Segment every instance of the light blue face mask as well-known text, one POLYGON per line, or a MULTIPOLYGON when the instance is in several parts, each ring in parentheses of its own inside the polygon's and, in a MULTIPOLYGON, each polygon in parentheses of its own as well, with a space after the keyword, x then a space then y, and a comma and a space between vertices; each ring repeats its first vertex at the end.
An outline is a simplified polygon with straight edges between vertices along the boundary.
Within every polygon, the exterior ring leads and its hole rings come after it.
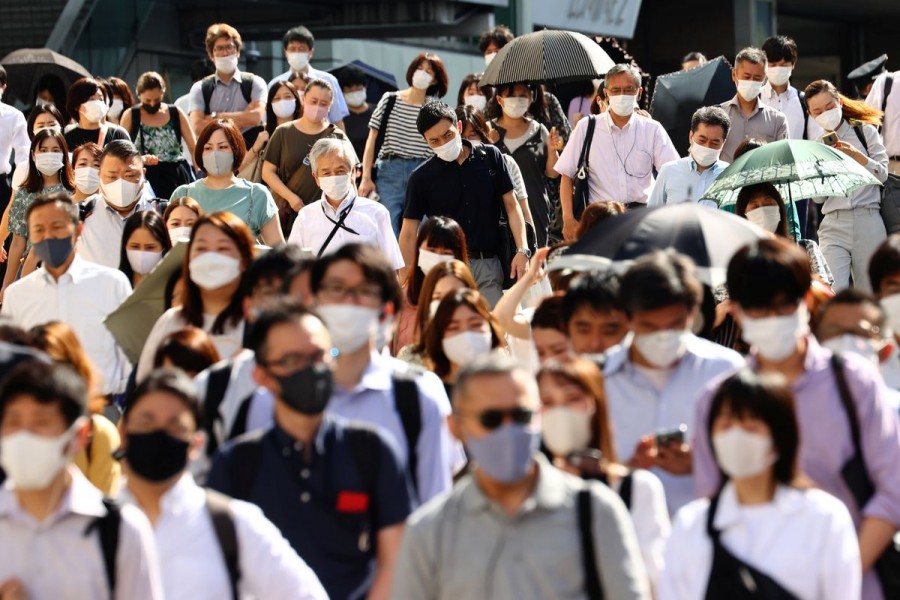
POLYGON ((500 483, 512 483, 522 480, 526 475, 532 460, 539 447, 541 436, 539 431, 531 431, 523 425, 508 423, 480 438, 466 438, 465 445, 470 456, 487 476, 500 483))

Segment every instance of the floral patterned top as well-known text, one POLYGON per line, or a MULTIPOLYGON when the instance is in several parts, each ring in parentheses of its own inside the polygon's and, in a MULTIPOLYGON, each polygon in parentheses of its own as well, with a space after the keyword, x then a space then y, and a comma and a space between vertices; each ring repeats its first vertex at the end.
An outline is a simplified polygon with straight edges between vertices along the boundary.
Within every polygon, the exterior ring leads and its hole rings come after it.
POLYGON ((72 191, 67 189, 61 184, 57 184, 42 189, 40 192, 34 193, 28 192, 26 188, 22 187, 17 189, 13 198, 9 211, 8 225, 10 233, 27 239, 28 235, 26 216, 27 210, 39 195, 60 192, 70 193, 72 191))
MULTIPOLYGON (((160 127, 151 127, 142 123, 134 141, 143 154, 152 154, 157 156, 160 162, 178 162, 185 159, 182 150, 181 140, 177 136, 171 121, 160 127)), ((176 114, 172 110, 172 118, 178 118, 176 114)))

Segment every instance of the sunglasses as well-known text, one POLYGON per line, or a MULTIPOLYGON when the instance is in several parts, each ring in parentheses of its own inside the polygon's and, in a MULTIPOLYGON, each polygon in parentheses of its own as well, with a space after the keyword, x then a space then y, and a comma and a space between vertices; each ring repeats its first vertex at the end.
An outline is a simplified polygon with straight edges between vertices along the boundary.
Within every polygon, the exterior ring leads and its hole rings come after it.
POLYGON ((535 412, 534 410, 526 408, 517 407, 509 409, 489 409, 479 413, 474 413, 483 427, 488 430, 494 430, 501 426, 507 417, 515 424, 526 425, 530 423, 535 412))

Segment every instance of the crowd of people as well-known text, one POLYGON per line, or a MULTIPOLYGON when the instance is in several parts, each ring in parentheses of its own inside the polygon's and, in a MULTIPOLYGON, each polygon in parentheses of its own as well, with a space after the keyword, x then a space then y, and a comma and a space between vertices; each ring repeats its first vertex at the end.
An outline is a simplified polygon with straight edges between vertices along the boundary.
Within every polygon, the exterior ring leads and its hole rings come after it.
MULTIPOLYGON (((688 257, 669 247, 605 268, 564 254, 566 247, 626 214, 684 202, 719 210, 703 195, 735 158, 778 139, 804 139, 825 142, 883 182, 900 170, 900 88, 880 62, 862 76, 869 99, 855 100, 822 79, 799 91, 790 82, 798 57, 795 41, 780 35, 736 54, 733 99, 693 113, 688 156, 680 157, 665 128, 637 106, 646 83, 634 64, 618 63, 564 108, 547 81, 481 86, 479 72, 462 79, 454 106, 442 101, 453 84, 439 55, 421 51, 408 65, 405 88, 368 103, 366 74, 348 67, 337 78, 311 66, 316 38, 300 25, 282 39, 289 70, 270 81, 239 69, 243 40, 234 26, 210 25, 204 43, 212 71, 195 73, 190 94, 169 103, 163 76, 144 72, 132 90, 122 79, 83 78, 66 90, 41 90, 29 116, 0 103, 0 152, 16 165, 0 179, 4 271, 0 322, 0 600, 67 598, 540 599, 551 598, 888 600, 900 592, 900 235, 889 236, 880 211, 882 188, 871 184, 845 196, 793 202, 768 182, 742 188, 733 212, 765 231, 730 257, 725 286, 714 286, 688 257), (127 343, 112 318, 129 307, 127 327, 141 344, 127 343)), ((484 33, 478 48, 489 65, 514 36, 503 25, 484 33)), ((683 66, 696 69, 706 58, 692 51, 683 66)))

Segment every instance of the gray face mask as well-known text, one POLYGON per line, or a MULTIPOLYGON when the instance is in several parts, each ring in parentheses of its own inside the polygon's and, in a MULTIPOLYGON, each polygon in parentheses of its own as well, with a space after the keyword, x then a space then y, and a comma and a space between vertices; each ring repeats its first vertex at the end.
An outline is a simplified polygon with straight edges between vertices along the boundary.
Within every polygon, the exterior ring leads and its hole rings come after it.
POLYGON ((216 176, 224 175, 229 173, 233 170, 234 154, 230 151, 215 150, 203 153, 202 158, 204 171, 209 175, 216 176))
POLYGON ((470 455, 484 473, 493 480, 503 483, 512 483, 522 480, 526 475, 533 458, 539 447, 541 436, 540 431, 531 431, 523 425, 510 423, 500 427, 481 438, 466 438, 465 445, 470 455))
POLYGON ((38 258, 44 263, 52 268, 58 268, 63 265, 72 253, 74 246, 72 237, 64 238, 47 238, 32 245, 38 258))

